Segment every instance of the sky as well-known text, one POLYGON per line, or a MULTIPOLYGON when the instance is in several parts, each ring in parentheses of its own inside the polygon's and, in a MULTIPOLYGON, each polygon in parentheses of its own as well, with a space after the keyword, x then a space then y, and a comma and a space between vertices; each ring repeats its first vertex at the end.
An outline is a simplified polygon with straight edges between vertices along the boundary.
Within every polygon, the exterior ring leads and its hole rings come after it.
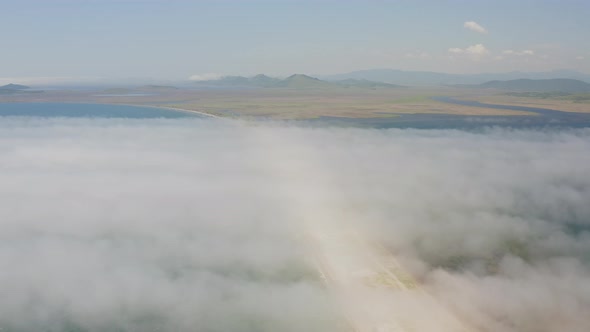
POLYGON ((182 80, 220 75, 252 75, 260 73, 279 76, 301 73, 313 75, 342 73, 361 69, 382 68, 460 73, 523 71, 544 71, 558 69, 573 69, 590 74, 590 44, 586 41, 590 28, 590 2, 582 0, 477 0, 417 0, 344 0, 277 0, 271 1, 251 0, 190 1, 186 0, 0 0, 2 9, 0 13, 0 78, 36 78, 40 80, 74 80, 148 78, 167 80, 182 80))

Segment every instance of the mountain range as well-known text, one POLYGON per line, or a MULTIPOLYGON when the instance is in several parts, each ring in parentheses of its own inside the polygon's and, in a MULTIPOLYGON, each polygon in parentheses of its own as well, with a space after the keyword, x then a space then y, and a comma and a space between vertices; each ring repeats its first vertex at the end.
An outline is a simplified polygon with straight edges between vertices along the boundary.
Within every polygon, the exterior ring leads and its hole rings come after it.
POLYGON ((347 79, 336 81, 329 81, 321 80, 317 78, 302 74, 295 74, 283 79, 275 78, 260 74, 252 77, 234 76, 227 76, 219 79, 195 82, 195 84, 203 86, 243 87, 274 88, 309 89, 353 88, 352 87, 373 89, 378 88, 400 88, 403 86, 382 82, 377 82, 364 79, 347 79))
POLYGON ((319 78, 329 81, 339 81, 349 79, 359 79, 403 85, 416 86, 435 86, 446 85, 469 84, 480 84, 491 81, 502 81, 522 79, 530 79, 534 80, 545 79, 573 79, 590 82, 590 75, 570 70, 559 70, 544 72, 522 72, 516 71, 512 72, 500 73, 462 74, 455 74, 424 71, 408 71, 393 69, 369 69, 340 74, 318 76, 319 78))
POLYGON ((583 93, 590 92, 590 84, 583 81, 572 79, 543 79, 539 80, 525 79, 516 79, 518 80, 498 81, 491 81, 481 84, 472 86, 472 87, 485 88, 490 88, 510 91, 523 92, 554 92, 577 93, 583 93))

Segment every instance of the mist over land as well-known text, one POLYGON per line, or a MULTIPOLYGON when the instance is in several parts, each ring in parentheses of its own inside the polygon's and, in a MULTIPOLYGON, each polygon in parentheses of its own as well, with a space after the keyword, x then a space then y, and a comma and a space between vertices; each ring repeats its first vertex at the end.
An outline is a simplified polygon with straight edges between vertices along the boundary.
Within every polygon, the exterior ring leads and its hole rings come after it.
MULTIPOLYGON (((312 128, 269 122, 257 125, 221 120, 40 119, 4 118, 0 123, 1 228, 0 325, 4 331, 62 330, 77 331, 201 330, 214 331, 342 331, 345 321, 310 260, 305 234, 306 225, 328 221, 361 230, 390 249, 423 287, 473 329, 483 331, 587 331, 590 327, 586 314, 590 305, 589 271, 590 132, 586 130, 529 130, 489 129, 483 132, 312 128)), ((413 317, 429 320, 417 307, 413 317)))
POLYGON ((217 1, 152 0, 4 0, 0 17, 0 332, 494 332, 590 332, 590 43, 590 1, 436 0, 406 1, 231 0, 217 1))
POLYGON ((8 84, 0 97, 0 225, 0 329, 11 332, 50 331, 350 331, 367 332, 416 331, 588 331, 590 323, 586 316, 590 306, 590 144, 587 83, 570 79, 498 81, 474 85, 411 87, 353 78, 333 82, 305 75, 292 75, 284 79, 259 75, 251 77, 236 76, 193 82, 188 87, 156 84, 42 90, 35 87, 8 84))

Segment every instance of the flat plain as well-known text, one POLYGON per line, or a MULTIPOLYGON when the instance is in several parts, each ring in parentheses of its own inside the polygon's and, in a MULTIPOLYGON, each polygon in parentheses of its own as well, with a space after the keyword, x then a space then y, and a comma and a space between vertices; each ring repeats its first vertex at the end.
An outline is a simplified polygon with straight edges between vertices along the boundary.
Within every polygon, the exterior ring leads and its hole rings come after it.
MULTIPOLYGON (((149 106, 168 107, 201 112, 222 117, 256 119, 311 119, 323 117, 364 118, 389 118, 404 114, 443 114, 489 116, 536 115, 531 112, 449 104, 431 99, 437 96, 445 96, 462 99, 518 105, 528 102, 525 98, 505 96, 485 90, 463 89, 442 87, 432 88, 377 88, 299 89, 277 88, 233 89, 161 88, 140 87, 131 89, 116 88, 117 93, 113 93, 114 88, 86 90, 49 90, 41 93, 5 95, 0 96, 0 102, 64 102, 122 104, 149 106)), ((538 105, 560 110, 561 104, 544 103, 538 105)), ((576 104, 577 109, 583 109, 587 104, 576 104)), ((572 106, 565 109, 565 111, 574 110, 572 106)))

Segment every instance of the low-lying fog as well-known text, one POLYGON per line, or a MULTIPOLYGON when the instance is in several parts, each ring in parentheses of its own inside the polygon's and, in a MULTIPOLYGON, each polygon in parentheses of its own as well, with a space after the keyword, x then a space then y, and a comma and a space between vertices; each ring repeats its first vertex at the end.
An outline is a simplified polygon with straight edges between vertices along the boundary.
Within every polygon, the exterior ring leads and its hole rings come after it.
POLYGON ((491 129, 484 132, 303 128, 280 124, 249 125, 212 120, 4 119, 0 119, 0 330, 7 331, 338 331, 345 329, 337 307, 318 278, 306 252, 304 223, 326 218, 353 224, 379 238, 438 300, 479 331, 590 331, 590 130, 542 131, 491 129))

